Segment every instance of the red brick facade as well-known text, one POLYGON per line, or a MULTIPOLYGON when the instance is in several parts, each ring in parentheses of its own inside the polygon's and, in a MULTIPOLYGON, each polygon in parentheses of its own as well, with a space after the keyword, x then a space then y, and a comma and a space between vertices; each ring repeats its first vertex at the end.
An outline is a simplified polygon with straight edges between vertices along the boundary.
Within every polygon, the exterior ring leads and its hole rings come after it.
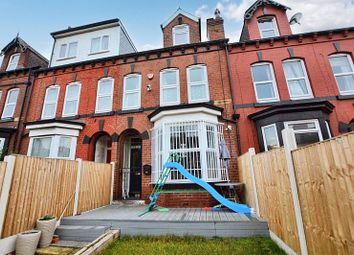
MULTIPOLYGON (((40 120, 46 88, 52 84, 55 79, 55 84, 60 86, 60 91, 56 115, 56 119, 61 119, 66 85, 73 81, 73 74, 76 74, 76 81, 81 83, 81 92, 78 116, 70 119, 77 121, 84 121, 85 125, 78 138, 76 153, 76 157, 86 160, 93 160, 93 145, 97 134, 104 133, 112 136, 118 134, 120 138, 112 143, 112 161, 116 163, 114 194, 115 199, 121 199, 122 167, 122 145, 126 135, 130 132, 138 134, 142 137, 142 165, 151 164, 151 142, 150 137, 144 137, 143 133, 149 132, 153 125, 147 116, 155 109, 159 107, 160 100, 159 75, 160 71, 169 67, 179 68, 181 104, 188 104, 186 68, 194 64, 203 64, 207 65, 210 99, 212 103, 224 109, 222 118, 218 121, 225 123, 224 127, 231 126, 231 131, 225 131, 225 139, 232 155, 232 159, 230 163, 230 178, 235 181, 237 177, 236 163, 237 151, 236 142, 233 138, 236 131, 235 125, 231 118, 233 113, 231 95, 226 62, 225 41, 217 41, 211 44, 203 44, 196 48, 192 47, 174 49, 171 54, 170 49, 158 50, 147 55, 143 53, 138 53, 134 56, 128 57, 118 57, 111 60, 63 67, 50 68, 39 72, 33 86, 34 91, 32 95, 27 122, 34 122, 40 120), (122 111, 123 85, 123 77, 133 72, 142 74, 141 109, 137 111, 122 111), (102 116, 94 113, 98 79, 103 78, 106 70, 108 76, 114 78, 113 112, 102 116), (149 81, 148 74, 153 74, 154 78, 149 81), (147 90, 147 84, 151 85, 151 91, 147 90), (105 124, 100 124, 103 119, 105 124), (84 141, 89 137, 89 142, 84 141), (128 117, 132 119, 128 122, 128 117)), ((152 187, 151 182, 151 176, 142 175, 142 198, 147 199, 152 187)), ((27 154, 29 136, 25 136, 20 153, 27 154)), ((185 198, 181 195, 181 201, 185 198)))

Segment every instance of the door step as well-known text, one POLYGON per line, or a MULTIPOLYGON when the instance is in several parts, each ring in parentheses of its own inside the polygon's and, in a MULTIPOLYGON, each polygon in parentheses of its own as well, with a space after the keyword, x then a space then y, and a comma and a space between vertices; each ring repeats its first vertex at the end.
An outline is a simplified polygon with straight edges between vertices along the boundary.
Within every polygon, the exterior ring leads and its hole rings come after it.
POLYGON ((130 206, 138 206, 145 205, 145 201, 143 200, 116 200, 118 201, 113 201, 112 204, 113 205, 130 206))
POLYGON ((110 226, 90 226, 68 225, 60 225, 56 230, 55 234, 59 235, 60 240, 66 240, 80 242, 91 242, 101 235, 105 233, 110 230, 110 226))

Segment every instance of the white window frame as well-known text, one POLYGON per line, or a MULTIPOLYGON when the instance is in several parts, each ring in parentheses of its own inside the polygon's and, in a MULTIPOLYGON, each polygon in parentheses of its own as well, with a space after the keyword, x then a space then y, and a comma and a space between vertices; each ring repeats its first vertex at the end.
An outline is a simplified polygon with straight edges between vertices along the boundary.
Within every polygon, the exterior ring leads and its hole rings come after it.
POLYGON ((185 24, 180 24, 182 25, 177 25, 172 28, 173 40, 173 44, 174 46, 177 45, 189 44, 190 42, 190 32, 189 25, 185 24), (183 43, 176 44, 176 33, 178 29, 182 29, 180 28, 186 28, 187 38, 187 42, 183 43))
POLYGON ((16 110, 17 100, 18 102, 19 90, 21 89, 17 88, 12 89, 8 90, 6 99, 2 114, 1 119, 4 119, 13 118, 14 114, 16 110), (11 103, 7 102, 9 101, 10 94, 15 91, 17 91, 17 96, 15 102, 11 103), (7 107, 11 105, 14 105, 12 113, 9 115, 5 115, 6 106, 7 107))
POLYGON ((265 133, 265 129, 270 127, 274 127, 276 136, 277 143, 277 147, 281 147, 280 146, 279 140, 277 127, 275 123, 272 124, 264 126, 261 127, 263 142, 264 147, 265 151, 268 151, 268 146, 266 140, 265 133))
POLYGON ((57 108, 59 95, 60 93, 60 86, 58 85, 52 85, 46 88, 46 90, 45 97, 43 103, 41 118, 42 119, 51 119, 56 117, 57 108), (55 107, 53 115, 49 116, 44 116, 46 104, 48 104, 47 100, 48 90, 50 89, 58 89, 57 96, 55 101, 49 103, 55 103, 55 107))
POLYGON ((95 113, 101 113, 108 112, 112 111, 113 107, 113 103, 114 85, 114 79, 111 77, 107 77, 99 80, 98 83, 96 97, 95 113), (105 96, 110 96, 111 103, 109 108, 101 110, 98 110, 98 107, 99 97, 107 97, 105 96), (99 94, 101 83, 104 81, 106 81, 109 80, 111 81, 111 93, 107 94, 109 93, 103 94, 99 94))
POLYGON ((78 46, 78 42, 76 41, 73 42, 60 44, 59 51, 58 60, 70 59, 78 57, 77 56, 78 46), (69 54, 69 51, 70 45, 74 45, 72 44, 76 44, 76 50, 75 55, 71 56, 67 55, 69 54), (61 51, 61 48, 64 46, 62 45, 66 45, 65 56, 61 57, 60 55, 61 51))
POLYGON ((163 106, 180 104, 180 86, 179 69, 177 68, 169 68, 160 71, 160 105, 163 106), (173 102, 165 102, 163 96, 163 91, 166 89, 173 89, 171 88, 176 88, 177 97, 177 101, 173 102), (174 72, 176 76, 176 84, 172 84, 167 85, 163 84, 163 77, 164 73, 168 73, 169 72, 174 72))
POLYGON ((257 102, 261 103, 270 102, 275 102, 280 100, 279 97, 278 89, 276 80, 274 72, 272 63, 266 62, 262 62, 260 63, 256 63, 252 65, 251 66, 251 73, 253 85, 256 97, 257 102), (253 75, 252 67, 256 66, 260 66, 262 65, 268 65, 270 68, 271 72, 272 80, 263 81, 259 82, 255 82, 253 75), (274 98, 259 99, 257 91, 257 85, 260 84, 267 83, 271 82, 272 82, 274 92, 275 96, 274 98))
POLYGON ((187 74, 188 92, 188 102, 191 103, 206 102, 210 101, 209 88, 208 76, 207 67, 205 64, 196 64, 198 65, 194 65, 187 67, 187 74), (200 83, 198 82, 191 82, 190 79, 190 73, 189 75, 190 70, 198 68, 198 69, 200 68, 202 67, 204 74, 206 90, 206 98, 202 99, 194 100, 192 100, 191 93, 191 87, 195 85, 200 85, 200 83))
POLYGON ((315 129, 308 129, 294 130, 294 134, 299 133, 313 133, 317 132, 320 141, 323 141, 323 137, 321 129, 319 123, 318 119, 308 119, 304 120, 290 121, 284 122, 284 127, 286 128, 290 128, 290 125, 295 124, 302 124, 311 123, 315 123, 315 129))
POLYGON ((276 17, 272 16, 266 16, 258 18, 257 22, 261 38, 273 38, 271 37, 263 36, 263 32, 272 31, 274 31, 274 37, 279 36, 279 30, 277 24, 276 17), (259 21, 263 19, 267 19, 268 18, 272 20, 273 28, 274 29, 264 29, 262 30, 259 25, 260 23, 259 21))
POLYGON ((102 36, 98 36, 91 38, 90 43, 90 50, 89 55, 104 53, 109 52, 110 50, 109 46, 110 40, 110 36, 108 35, 100 35, 102 36), (92 51, 92 40, 99 38, 99 50, 97 51, 92 51), (108 48, 106 49, 102 49, 102 43, 103 37, 107 37, 108 39, 108 48))
POLYGON ((325 123, 329 138, 332 138, 332 135, 329 122, 330 121, 326 120, 325 123))
POLYGON ((141 74, 131 74, 124 76, 123 83, 124 83, 123 94, 122 109, 124 110, 139 109, 141 106, 141 74), (136 94, 134 93, 138 93, 138 103, 137 105, 128 107, 124 105, 125 100, 125 96, 128 94, 136 94), (126 79, 130 77, 133 77, 136 76, 138 77, 138 88, 134 90, 132 90, 128 92, 126 90, 126 79))
POLYGON ((6 71, 16 70, 20 59, 20 55, 21 55, 20 53, 16 53, 11 55, 9 60, 8 63, 6 71), (14 58, 15 57, 18 56, 18 60, 15 67, 12 68, 12 64, 13 66, 12 62, 14 58))
POLYGON ((45 135, 43 136, 39 136, 31 137, 30 139, 29 146, 27 154, 28 156, 32 156, 32 152, 33 144, 34 139, 49 138, 51 138, 51 144, 48 158, 64 159, 69 160, 74 160, 75 158, 76 151, 77 137, 73 136, 63 135, 45 135), (59 151, 60 139, 62 137, 66 137, 71 138, 70 151, 70 155, 67 157, 59 157, 58 155, 59 151))
POLYGON ((304 99, 313 98, 313 94, 307 72, 303 59, 296 58, 294 59, 284 60, 283 63, 300 62, 300 64, 302 68, 302 70, 305 76, 304 77, 288 78, 287 77, 285 71, 284 65, 283 64, 283 69, 286 80, 289 93, 291 99, 294 100, 304 99), (305 80, 306 87, 309 93, 306 95, 299 96, 295 96, 291 95, 291 89, 290 91, 289 81, 297 81, 299 80, 305 80))
POLYGON ((78 110, 79 106, 81 91, 81 84, 77 82, 75 82, 68 84, 66 87, 65 96, 64 100, 63 111, 62 116, 65 117, 70 116, 74 116, 78 114, 78 110), (75 101, 75 99, 71 98, 68 100, 68 89, 72 86, 77 86, 79 87, 78 96, 76 100, 77 101, 76 105, 76 109, 75 113, 71 114, 72 113, 65 113, 66 108, 67 104, 68 101, 75 101))
POLYGON ((336 74, 334 72, 331 63, 330 63, 333 75, 334 75, 338 90, 341 96, 342 95, 352 95, 354 94, 354 90, 345 91, 341 91, 340 88, 340 87, 337 81, 337 76, 339 76, 352 75, 354 78, 354 66, 352 58, 349 54, 345 54, 341 53, 339 54, 334 54, 329 56, 329 63, 331 58, 341 57, 345 57, 347 58, 352 71, 351 72, 336 74))

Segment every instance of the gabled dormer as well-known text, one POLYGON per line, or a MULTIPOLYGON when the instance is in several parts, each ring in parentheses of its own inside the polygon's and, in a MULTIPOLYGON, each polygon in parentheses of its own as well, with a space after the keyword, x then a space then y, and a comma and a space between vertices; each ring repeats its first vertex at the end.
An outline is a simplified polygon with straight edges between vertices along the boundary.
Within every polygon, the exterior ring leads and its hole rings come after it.
POLYGON ((1 55, 4 55, 3 60, 1 65, 0 72, 17 70, 18 69, 36 67, 48 67, 48 60, 35 50, 22 39, 18 36, 17 36, 1 50, 1 55))
POLYGON ((169 47, 173 46, 178 45, 201 42, 201 23, 199 18, 179 8, 165 23, 161 25, 161 28, 163 33, 163 37, 164 47, 169 47))
POLYGON ((136 49, 126 30, 119 19, 113 19, 99 22, 76 27, 69 27, 63 30, 51 33, 51 34, 54 39, 54 44, 50 64, 50 66, 56 66, 74 63, 101 58, 103 58, 125 54, 136 52, 136 49))
POLYGON ((268 38, 292 34, 290 26, 286 13, 290 8, 274 1, 270 0, 257 0, 251 7, 246 10, 244 17, 244 23, 241 35, 240 41, 268 38))

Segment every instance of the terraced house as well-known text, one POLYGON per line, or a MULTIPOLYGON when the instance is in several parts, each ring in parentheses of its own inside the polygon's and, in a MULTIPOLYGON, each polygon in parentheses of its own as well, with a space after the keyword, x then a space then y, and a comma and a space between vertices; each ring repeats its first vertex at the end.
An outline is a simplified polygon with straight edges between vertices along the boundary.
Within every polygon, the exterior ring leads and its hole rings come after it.
MULTIPOLYGON (((142 52, 137 52, 121 22, 117 19, 67 29, 52 33, 54 44, 49 67, 37 71, 27 118, 25 136, 22 143, 21 152, 31 156, 71 159, 80 158, 97 162, 116 162, 114 193, 116 199, 126 198, 147 199, 167 157, 173 152, 184 153, 183 163, 193 174, 206 181, 213 183, 237 178, 236 166, 235 123, 232 119, 233 111, 227 64, 227 40, 224 35, 222 18, 218 16, 208 20, 208 33, 211 39, 201 43, 201 20, 178 8, 176 13, 161 26, 164 40, 164 48, 142 52), (219 158, 219 144, 220 140, 225 140, 233 157, 228 167, 219 158)), ((172 193, 160 195, 161 204, 168 206, 204 206, 214 202, 210 195, 182 177, 177 171, 173 171, 168 181, 167 188, 172 193)))

